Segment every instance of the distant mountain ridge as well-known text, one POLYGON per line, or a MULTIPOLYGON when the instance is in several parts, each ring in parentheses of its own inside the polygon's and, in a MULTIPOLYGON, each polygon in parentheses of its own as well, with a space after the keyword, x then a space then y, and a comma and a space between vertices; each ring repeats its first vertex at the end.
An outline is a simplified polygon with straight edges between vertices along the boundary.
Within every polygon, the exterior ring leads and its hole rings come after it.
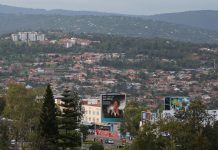
POLYGON ((61 30, 65 32, 86 33, 93 33, 114 34, 124 36, 128 36, 150 38, 163 38, 181 41, 203 43, 214 43, 218 44, 218 31, 212 31, 204 29, 192 27, 185 25, 181 25, 177 23, 170 23, 166 21, 159 21, 161 17, 158 20, 158 15, 152 16, 147 16, 121 15, 117 14, 96 12, 80 11, 53 10, 48 11, 43 9, 33 9, 16 7, 10 6, 0 5, 0 34, 2 34, 19 31, 42 30, 61 30))
POLYGON ((158 15, 147 16, 144 18, 147 18, 155 20, 162 21, 179 24, 187 25, 189 26, 202 28, 212 30, 217 30, 218 32, 218 10, 202 10, 198 11, 191 11, 175 13, 160 14, 158 15))
POLYGON ((73 11, 69 10, 55 9, 51 10, 41 9, 37 9, 27 8, 11 6, 3 5, 0 4, 0 14, 33 14, 38 15, 42 14, 47 15, 65 15, 70 16, 81 15, 86 15, 101 16, 105 16, 118 15, 120 14, 110 13, 101 12, 87 11, 73 11))
POLYGON ((218 32, 218 10, 208 10, 190 11, 173 13, 169 13, 161 14, 146 16, 128 15, 113 13, 98 12, 90 11, 76 11, 57 9, 50 10, 40 9, 36 9, 19 7, 4 5, 0 5, 0 14, 36 14, 41 15, 39 14, 50 15, 58 15, 73 16, 78 15, 76 16, 81 16, 85 15, 85 16, 89 15, 94 16, 123 16, 142 17, 142 18, 155 20, 184 25, 195 27, 212 30, 217 30, 218 32))

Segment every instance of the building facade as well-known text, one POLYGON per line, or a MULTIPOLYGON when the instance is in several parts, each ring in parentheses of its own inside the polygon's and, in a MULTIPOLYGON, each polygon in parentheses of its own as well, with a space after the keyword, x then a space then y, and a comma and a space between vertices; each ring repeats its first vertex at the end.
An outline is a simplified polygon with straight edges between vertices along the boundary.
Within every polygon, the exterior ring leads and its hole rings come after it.
POLYGON ((101 124, 101 108, 100 104, 84 104, 82 105, 82 109, 84 112, 83 119, 81 119, 85 122, 93 123, 97 124, 101 124))

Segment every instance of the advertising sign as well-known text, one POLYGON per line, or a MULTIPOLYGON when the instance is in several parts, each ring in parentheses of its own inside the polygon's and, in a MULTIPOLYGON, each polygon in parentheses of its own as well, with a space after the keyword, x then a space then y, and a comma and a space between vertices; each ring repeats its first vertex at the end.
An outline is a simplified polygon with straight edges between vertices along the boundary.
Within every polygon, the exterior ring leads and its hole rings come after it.
POLYGON ((165 100, 165 110, 181 110, 182 108, 187 109, 189 107, 190 103, 190 98, 188 97, 166 97, 165 100))
POLYGON ((118 138, 119 136, 118 132, 113 132, 102 130, 97 129, 96 132, 96 134, 103 137, 114 138, 118 138))
MULTIPOLYGON (((154 116, 153 116, 154 114, 149 111, 143 111, 141 112, 141 120, 142 122, 145 122, 145 121, 151 121, 153 119, 154 116)), ((156 114, 155 115, 156 115, 156 114)), ((156 117, 156 116, 155 116, 156 117)))
POLYGON ((142 111, 141 114, 141 121, 144 122, 146 121, 146 111, 142 111))
POLYGON ((126 95, 122 94, 106 94, 101 96, 102 102, 101 100, 102 108, 102 122, 106 122, 110 123, 117 122, 121 122, 123 118, 123 111, 125 107, 126 103, 126 95))

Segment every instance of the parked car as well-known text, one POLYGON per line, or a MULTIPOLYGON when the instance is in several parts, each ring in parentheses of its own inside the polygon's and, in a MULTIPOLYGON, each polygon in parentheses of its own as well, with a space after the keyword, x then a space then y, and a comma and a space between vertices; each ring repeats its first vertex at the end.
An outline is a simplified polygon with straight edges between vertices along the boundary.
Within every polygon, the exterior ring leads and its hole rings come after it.
POLYGON ((107 144, 114 144, 114 141, 111 139, 106 139, 105 142, 107 144))

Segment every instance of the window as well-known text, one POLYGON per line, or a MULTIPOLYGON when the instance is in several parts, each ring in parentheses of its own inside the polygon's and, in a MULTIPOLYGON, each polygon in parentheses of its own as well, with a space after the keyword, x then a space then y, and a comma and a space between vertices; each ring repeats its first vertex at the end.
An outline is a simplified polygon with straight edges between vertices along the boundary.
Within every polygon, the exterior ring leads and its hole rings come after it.
POLYGON ((95 115, 95 111, 93 111, 93 115, 95 115))
POLYGON ((89 114, 91 115, 91 110, 89 110, 89 114))
POLYGON ((99 115, 99 111, 97 111, 97 115, 99 115))

